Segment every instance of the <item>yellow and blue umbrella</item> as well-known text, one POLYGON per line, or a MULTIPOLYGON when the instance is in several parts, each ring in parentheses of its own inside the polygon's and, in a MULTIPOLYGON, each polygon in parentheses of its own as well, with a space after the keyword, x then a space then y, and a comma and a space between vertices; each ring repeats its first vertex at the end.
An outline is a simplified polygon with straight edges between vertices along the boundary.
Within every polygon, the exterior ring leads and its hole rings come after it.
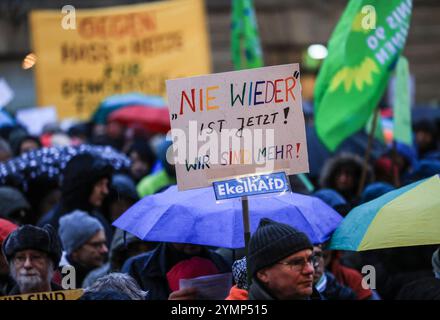
POLYGON ((330 245, 330 249, 357 251, 362 251, 376 249, 422 245, 440 244, 440 180, 439 175, 435 175, 430 178, 418 181, 409 185, 387 193, 376 199, 354 208, 346 217, 333 234, 330 245))

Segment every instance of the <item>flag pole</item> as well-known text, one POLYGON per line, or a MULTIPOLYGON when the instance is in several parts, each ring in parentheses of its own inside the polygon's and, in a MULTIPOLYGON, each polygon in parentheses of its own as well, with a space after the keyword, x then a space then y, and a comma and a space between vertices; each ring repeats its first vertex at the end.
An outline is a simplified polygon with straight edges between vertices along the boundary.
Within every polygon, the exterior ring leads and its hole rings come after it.
POLYGON ((397 165, 397 151, 396 142, 397 141, 393 140, 392 147, 392 167, 393 179, 393 183, 396 188, 400 187, 400 180, 399 169, 397 165))
POLYGON ((250 232, 249 213, 248 197, 244 196, 242 197, 241 198, 242 207, 243 225, 244 229, 245 249, 245 253, 247 256, 248 252, 248 246, 250 238, 250 232))
POLYGON ((245 248, 246 264, 247 276, 247 280, 249 287, 252 282, 252 277, 249 271, 248 254, 248 248, 250 237, 250 231, 249 214, 249 210, 248 197, 246 196, 242 196, 244 197, 241 197, 242 208, 243 224, 244 230, 245 248))
POLYGON ((368 142, 363 163, 360 181, 359 183, 357 195, 357 199, 360 199, 361 194, 363 190, 366 180, 368 164, 369 159, 372 148, 374 135, 376 129, 377 121, 380 109, 379 106, 375 108, 374 114, 373 121, 368 138, 368 142))

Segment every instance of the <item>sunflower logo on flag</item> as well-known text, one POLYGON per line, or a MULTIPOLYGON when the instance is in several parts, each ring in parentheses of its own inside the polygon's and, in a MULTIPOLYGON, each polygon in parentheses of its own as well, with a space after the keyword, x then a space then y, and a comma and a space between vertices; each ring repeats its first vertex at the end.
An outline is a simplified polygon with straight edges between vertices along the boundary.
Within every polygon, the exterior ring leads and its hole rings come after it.
POLYGON ((373 85, 373 74, 379 74, 380 71, 375 61, 371 57, 367 57, 357 66, 347 66, 338 71, 335 75, 330 82, 330 86, 329 91, 334 92, 339 86, 343 85, 345 92, 350 92, 354 86, 360 91, 363 91, 364 85, 373 85))

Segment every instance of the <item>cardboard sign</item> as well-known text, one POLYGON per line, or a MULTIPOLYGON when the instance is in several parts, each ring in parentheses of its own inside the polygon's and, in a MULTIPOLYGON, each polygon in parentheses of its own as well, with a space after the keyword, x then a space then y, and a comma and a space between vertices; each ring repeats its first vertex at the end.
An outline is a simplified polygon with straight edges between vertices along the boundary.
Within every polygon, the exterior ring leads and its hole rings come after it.
POLYGON ((223 73, 183 79, 170 80, 166 81, 170 113, 173 143, 173 153, 179 190, 183 190, 209 186, 215 181, 246 175, 260 174, 283 171, 289 174, 309 172, 304 118, 302 106, 299 64, 290 64, 277 66, 223 73))
POLYGON ((0 79, 0 109, 6 106, 14 97, 14 93, 13 91, 8 84, 5 79, 1 78, 0 79))
POLYGON ((74 290, 65 290, 59 291, 43 292, 27 294, 18 295, 10 296, 4 296, 0 297, 0 300, 77 300, 83 295, 84 291, 83 289, 78 289, 74 290))
POLYGON ((46 124, 57 123, 57 113, 55 107, 51 107, 39 107, 19 110, 16 115, 17 120, 25 126, 30 134, 38 136, 41 134, 43 129, 46 124))
POLYGON ((271 193, 278 193, 285 192, 290 190, 287 178, 284 172, 279 173, 275 173, 264 175, 251 176, 223 181, 214 182, 213 184, 215 195, 217 200, 221 200, 240 197, 247 196, 271 193))
POLYGON ((63 13, 59 10, 45 10, 31 11, 30 24, 33 48, 38 60, 35 66, 35 80, 38 105, 56 105, 60 119, 73 118, 84 120, 88 119, 103 98, 115 94, 134 92, 165 96, 165 79, 209 73, 211 68, 211 61, 209 43, 207 32, 203 0, 178 0, 94 9, 77 9, 63 13))

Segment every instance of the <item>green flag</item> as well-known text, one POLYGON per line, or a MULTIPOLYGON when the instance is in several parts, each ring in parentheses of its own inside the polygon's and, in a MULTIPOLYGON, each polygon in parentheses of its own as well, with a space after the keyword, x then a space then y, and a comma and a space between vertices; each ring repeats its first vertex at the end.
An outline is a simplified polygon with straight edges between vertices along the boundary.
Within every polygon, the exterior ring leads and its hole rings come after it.
POLYGON ((396 80, 393 101, 394 135, 394 140, 401 142, 408 145, 412 146, 412 132, 411 123, 410 100, 410 91, 409 86, 410 82, 409 73, 409 67, 407 59, 403 56, 399 58, 396 69, 396 80))
POLYGON ((260 67, 264 66, 258 30, 255 13, 252 0, 232 0, 232 13, 231 36, 231 48, 232 60, 235 70, 246 69, 260 67))
POLYGON ((328 55, 323 64, 317 78, 314 95, 315 111, 315 124, 318 136, 330 151, 334 151, 345 139, 365 126, 373 111, 377 106, 386 88, 391 73, 404 46, 408 32, 412 8, 412 0, 351 0, 344 12, 329 41, 328 48, 328 55))

